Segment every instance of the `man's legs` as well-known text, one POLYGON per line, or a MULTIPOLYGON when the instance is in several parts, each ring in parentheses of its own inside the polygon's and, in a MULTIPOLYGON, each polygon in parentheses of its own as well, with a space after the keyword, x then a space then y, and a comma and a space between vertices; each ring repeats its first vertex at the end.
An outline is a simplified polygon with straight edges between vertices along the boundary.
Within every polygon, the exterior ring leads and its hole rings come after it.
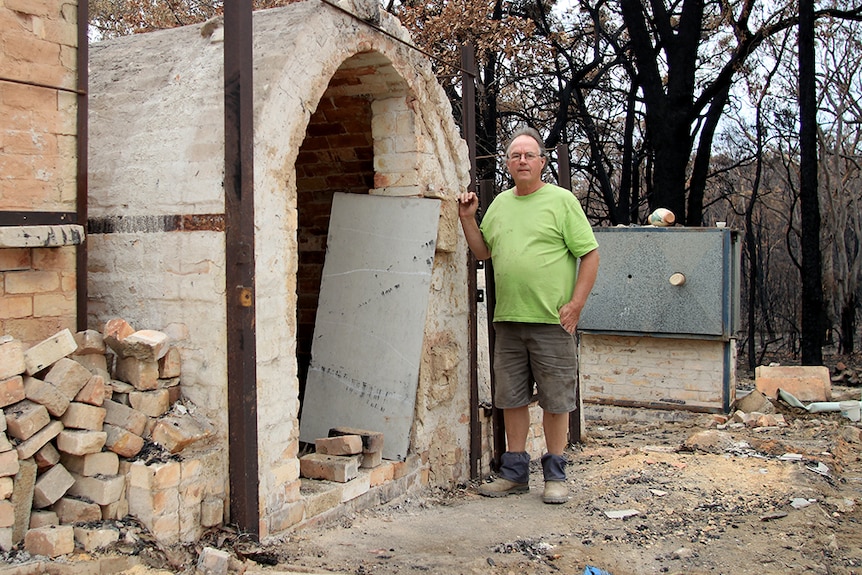
POLYGON ((503 409, 505 431, 507 442, 507 451, 516 452, 526 452, 526 443, 530 426, 530 419, 529 406, 524 405, 523 407, 503 409))
MULTIPOLYGON (((543 411, 543 428, 545 437, 547 452, 556 455, 563 455, 565 449, 568 442, 569 413, 554 413, 543 411)), ((528 426, 529 424, 529 414, 528 416, 528 426)))
POLYGON ((507 442, 507 451, 501 455, 500 467, 497 478, 493 482, 481 485, 478 492, 484 496, 497 497, 513 494, 529 492, 529 469, 530 457, 526 450, 526 442, 530 424, 529 406, 503 409, 504 423, 507 442))
POLYGON ((543 495, 543 502, 551 504, 565 503, 568 499, 568 490, 566 482, 565 468, 566 462, 563 453, 568 441, 568 427, 569 413, 554 413, 543 411, 543 427, 545 436, 547 453, 541 457, 541 461, 545 483, 543 495))
POLYGON ((494 369, 497 380, 494 403, 502 409, 507 443, 507 451, 501 455, 497 477, 493 482, 484 484, 479 489, 479 494, 496 497, 517 493, 529 492, 529 469, 530 457, 526 450, 526 443, 530 426, 529 404, 532 398, 533 380, 530 370, 529 355, 524 340, 524 325, 503 322, 495 324, 496 341, 494 353, 494 369))
POLYGON ((531 355, 531 365, 538 384, 539 403, 543 410, 543 426, 547 452, 542 456, 541 461, 545 483, 543 497, 544 503, 559 504, 568 501, 568 490, 565 470, 566 460, 563 454, 568 442, 569 412, 577 407, 577 360, 576 341, 573 336, 558 326, 537 326, 534 330, 534 338, 529 347, 531 355))

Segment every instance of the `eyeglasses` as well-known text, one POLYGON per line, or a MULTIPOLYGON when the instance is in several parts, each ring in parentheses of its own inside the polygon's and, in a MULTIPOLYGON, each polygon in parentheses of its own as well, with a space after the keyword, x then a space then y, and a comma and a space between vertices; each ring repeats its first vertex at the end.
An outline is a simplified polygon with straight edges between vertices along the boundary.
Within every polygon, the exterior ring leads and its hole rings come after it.
POLYGON ((524 154, 518 153, 512 153, 508 155, 507 159, 510 161, 519 161, 523 158, 528 161, 532 161, 540 157, 544 157, 544 154, 537 154, 530 152, 524 154))

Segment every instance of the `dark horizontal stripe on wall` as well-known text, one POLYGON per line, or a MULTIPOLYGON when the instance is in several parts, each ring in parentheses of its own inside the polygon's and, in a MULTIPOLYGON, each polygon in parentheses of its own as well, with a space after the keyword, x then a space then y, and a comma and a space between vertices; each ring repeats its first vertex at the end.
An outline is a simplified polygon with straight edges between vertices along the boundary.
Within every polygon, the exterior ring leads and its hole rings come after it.
POLYGON ((88 234, 135 233, 154 233, 188 231, 210 231, 223 232, 225 228, 225 214, 185 214, 181 215, 145 216, 114 216, 88 219, 88 234))
POLYGON ((77 223, 77 214, 73 212, 40 212, 18 211, 0 211, 0 226, 6 227, 15 226, 54 225, 60 225, 73 224, 77 223))

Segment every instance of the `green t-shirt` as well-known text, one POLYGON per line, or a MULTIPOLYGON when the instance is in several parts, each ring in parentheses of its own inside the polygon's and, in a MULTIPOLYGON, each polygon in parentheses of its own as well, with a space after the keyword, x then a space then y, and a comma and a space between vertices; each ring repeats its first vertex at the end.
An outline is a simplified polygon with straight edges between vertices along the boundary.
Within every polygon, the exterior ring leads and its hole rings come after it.
POLYGON ((538 190, 526 196, 516 196, 512 190, 505 191, 494 199, 483 218, 480 226, 485 242, 490 248, 496 288, 496 302, 493 321, 504 321, 553 324, 559 322, 559 308, 571 299, 576 279, 578 258, 598 247, 593 231, 576 196, 569 191, 551 184, 546 184, 538 190))

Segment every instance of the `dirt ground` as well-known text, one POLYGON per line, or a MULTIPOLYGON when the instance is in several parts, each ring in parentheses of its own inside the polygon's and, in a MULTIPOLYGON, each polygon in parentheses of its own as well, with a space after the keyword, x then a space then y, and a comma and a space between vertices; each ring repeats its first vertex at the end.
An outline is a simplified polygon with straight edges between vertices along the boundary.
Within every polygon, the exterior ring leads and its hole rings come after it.
POLYGON ((552 506, 541 503, 541 470, 533 469, 530 494, 493 500, 476 495, 475 484, 455 492, 439 493, 364 512, 339 525, 295 533, 282 544, 278 566, 253 572, 282 571, 351 573, 356 575, 433 574, 578 574, 591 565, 614 575, 679 574, 862 574, 862 475, 860 429, 839 414, 813 415, 787 413, 787 428, 716 428, 708 416, 686 424, 591 425, 589 443, 570 449, 569 482, 573 497, 566 505, 552 506), (802 458, 781 458, 790 452, 802 458))
MULTIPOLYGON (((553 574, 582 575, 589 565, 612 575, 683 574, 769 575, 786 574, 862 575, 862 426, 835 412, 815 414, 775 402, 788 425, 760 427, 717 424, 714 416, 700 415, 681 423, 587 423, 588 440, 569 449, 568 481, 572 497, 566 505, 543 505, 540 466, 533 465, 530 493, 493 500, 477 495, 475 483, 450 491, 432 491, 406 497, 374 509, 359 512, 333 525, 300 530, 264 546, 238 540, 227 533, 205 543, 219 546, 233 555, 231 572, 252 575, 303 574, 404 575, 532 575, 553 574)), ((137 542, 134 548, 145 564, 123 572, 132 575, 194 572, 195 553, 170 555, 137 542)), ((860 387, 833 387, 834 399, 860 399, 860 387)))

